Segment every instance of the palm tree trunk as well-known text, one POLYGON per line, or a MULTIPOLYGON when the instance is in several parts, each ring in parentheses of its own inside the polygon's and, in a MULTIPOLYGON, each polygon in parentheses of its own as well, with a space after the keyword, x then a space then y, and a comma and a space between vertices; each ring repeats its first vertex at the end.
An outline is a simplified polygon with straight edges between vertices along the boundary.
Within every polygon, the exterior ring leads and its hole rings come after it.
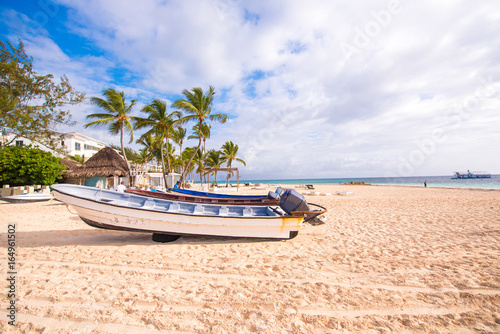
MULTIPOLYGON (((229 180, 231 175, 231 171, 229 171, 226 178, 226 187, 230 186, 229 185, 229 180)), ((228 168, 231 168, 231 161, 229 161, 228 164, 228 168)))
POLYGON ((200 139, 200 144, 194 152, 192 156, 190 158, 187 164, 182 173, 180 181, 183 182, 186 174, 187 174, 187 170, 189 167, 195 155, 199 149, 201 145, 201 141, 200 139))
MULTIPOLYGON (((188 162, 186 167, 183 172, 180 179, 181 183, 183 182, 187 171, 187 169, 190 165, 194 157, 199 149, 200 149, 202 141, 201 132, 201 130, 198 130, 199 138, 199 143, 197 148, 193 153, 188 162)), ((201 127, 201 121, 200 123, 200 129, 201 127)))
POLYGON ((161 141, 160 150, 161 160, 163 176, 164 179, 165 189, 168 189, 167 178, 165 171, 165 167, 163 151, 163 140, 161 141))
POLYGON ((121 139, 121 145, 123 158, 124 158, 128 168, 129 173, 130 171, 130 166, 127 158, 125 153, 123 139, 123 124, 121 124, 121 136, 120 141, 121 139))
POLYGON ((167 174, 170 174, 171 170, 170 160, 169 155, 169 149, 168 134, 167 135, 166 139, 167 151, 167 164, 168 168, 167 170, 167 174))
POLYGON ((132 178, 130 165, 126 156, 124 148, 123 137, 123 123, 121 123, 120 128, 121 129, 120 134, 121 135, 120 138, 122 151, 123 157, 126 163, 129 175, 129 181, 130 179, 129 186, 134 186, 133 178, 132 178))
POLYGON ((182 153, 182 141, 180 145, 179 144, 180 148, 180 156, 179 154, 181 166, 180 170, 182 173, 183 168, 184 168, 183 164, 182 153))

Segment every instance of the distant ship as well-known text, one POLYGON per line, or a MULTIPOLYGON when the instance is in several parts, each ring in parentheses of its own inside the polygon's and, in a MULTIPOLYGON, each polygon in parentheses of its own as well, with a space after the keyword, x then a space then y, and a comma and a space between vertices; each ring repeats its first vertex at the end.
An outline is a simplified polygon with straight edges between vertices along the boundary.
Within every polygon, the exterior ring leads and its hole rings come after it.
POLYGON ((486 172, 471 172, 468 170, 468 171, 463 173, 461 172, 455 172, 453 177, 451 178, 454 179, 466 179, 485 178, 491 178, 491 174, 486 172))

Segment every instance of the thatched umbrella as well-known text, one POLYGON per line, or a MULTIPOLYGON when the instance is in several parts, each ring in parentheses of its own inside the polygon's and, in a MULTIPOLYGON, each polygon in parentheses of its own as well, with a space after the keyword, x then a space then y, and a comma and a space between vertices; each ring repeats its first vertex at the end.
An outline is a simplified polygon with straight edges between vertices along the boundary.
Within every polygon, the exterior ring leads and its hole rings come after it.
POLYGON ((70 171, 71 171, 82 166, 80 163, 71 159, 61 159, 61 163, 66 166, 65 170, 70 171))
POLYGON ((69 159, 61 159, 61 163, 67 167, 63 170, 63 174, 61 182, 66 183, 77 183, 78 180, 69 176, 73 171, 81 167, 82 165, 76 161, 69 159))
POLYGON ((80 167, 73 169, 68 173, 68 177, 76 178, 83 177, 87 177, 102 176, 106 177, 119 176, 128 176, 129 174, 127 163, 115 150, 109 147, 106 147, 94 155, 80 167))

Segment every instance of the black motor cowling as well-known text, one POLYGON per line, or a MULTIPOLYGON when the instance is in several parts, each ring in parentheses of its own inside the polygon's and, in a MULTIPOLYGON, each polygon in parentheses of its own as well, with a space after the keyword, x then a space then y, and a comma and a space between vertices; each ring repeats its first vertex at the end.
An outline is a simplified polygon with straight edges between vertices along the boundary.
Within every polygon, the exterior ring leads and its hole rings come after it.
POLYGON ((267 194, 268 199, 274 200, 278 200, 279 199, 281 194, 282 194, 284 190, 282 188, 278 187, 275 192, 273 191, 269 191, 268 196, 267 194))
POLYGON ((309 207, 303 195, 292 189, 286 189, 281 195, 279 204, 282 209, 288 214, 290 214, 294 211, 310 211, 309 207))
POLYGON ((277 200, 279 199, 279 195, 275 192, 271 191, 270 190, 267 196, 268 199, 273 200, 277 200))

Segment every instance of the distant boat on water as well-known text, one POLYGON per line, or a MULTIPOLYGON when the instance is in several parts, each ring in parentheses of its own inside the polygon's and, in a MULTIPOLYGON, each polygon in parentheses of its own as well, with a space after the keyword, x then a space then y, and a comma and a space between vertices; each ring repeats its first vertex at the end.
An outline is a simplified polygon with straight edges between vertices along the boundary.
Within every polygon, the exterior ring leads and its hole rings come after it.
POLYGON ((486 178, 491 178, 491 173, 485 172, 472 172, 469 170, 466 172, 455 172, 453 177, 451 178, 454 179, 467 179, 486 178))

